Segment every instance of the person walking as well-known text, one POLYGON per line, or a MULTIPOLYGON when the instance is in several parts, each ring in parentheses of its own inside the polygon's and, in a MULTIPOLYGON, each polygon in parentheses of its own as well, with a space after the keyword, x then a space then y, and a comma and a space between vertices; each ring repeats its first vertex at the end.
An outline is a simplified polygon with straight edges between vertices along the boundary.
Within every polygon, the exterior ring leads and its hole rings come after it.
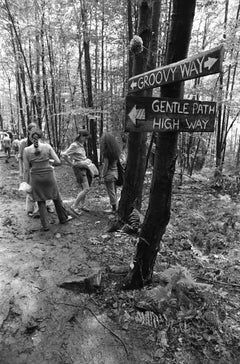
POLYGON ((121 152, 120 146, 115 138, 112 134, 108 133, 104 133, 102 136, 100 141, 101 151, 103 158, 103 166, 101 176, 103 178, 109 198, 112 210, 112 212, 116 212, 117 208, 117 191, 116 182, 118 178, 118 172, 117 163, 119 159, 121 152))
POLYGON ((4 136, 2 144, 3 143, 4 150, 6 157, 5 162, 8 163, 9 163, 9 160, 11 156, 11 139, 8 133, 5 133, 4 136))
POLYGON ((23 177, 23 155, 24 149, 28 146, 32 145, 32 141, 30 139, 30 133, 33 128, 37 128, 37 124, 33 122, 29 124, 27 128, 27 137, 20 140, 19 147, 19 175, 21 180, 23 177))
MULTIPOLYGON (((31 142, 30 135, 31 131, 33 128, 37 128, 37 124, 33 122, 28 125, 27 130, 27 137, 20 140, 19 147, 19 176, 21 181, 23 178, 24 168, 23 157, 24 149, 29 146, 32 145, 32 140, 31 142)), ((37 204, 33 199, 32 194, 27 194, 26 199, 26 207, 27 215, 31 217, 39 217, 38 205, 37 204)))
POLYGON ((19 152, 19 146, 20 142, 17 136, 15 136, 12 143, 12 150, 16 160, 18 163, 19 156, 18 158, 19 152))
POLYGON ((50 144, 41 142, 42 134, 41 130, 32 127, 30 134, 30 139, 32 140, 33 144, 25 148, 23 152, 24 174, 24 181, 30 184, 32 188, 32 192, 33 200, 37 202, 39 208, 40 218, 43 230, 45 231, 49 230, 49 224, 47 218, 47 213, 46 200, 53 200, 60 224, 63 224, 71 220, 73 216, 69 216, 63 205, 58 189, 56 178, 52 164, 58 165, 62 164, 60 160, 50 144))
POLYGON ((63 158, 73 169, 77 182, 81 189, 74 202, 72 206, 71 205, 71 209, 76 215, 81 215, 82 211, 81 210, 85 211, 89 211, 89 208, 85 205, 86 197, 90 189, 92 181, 92 175, 88 167, 88 161, 92 162, 87 158, 85 149, 84 145, 86 141, 89 136, 89 132, 85 129, 80 129, 77 136, 74 141, 67 150, 62 153, 63 158))

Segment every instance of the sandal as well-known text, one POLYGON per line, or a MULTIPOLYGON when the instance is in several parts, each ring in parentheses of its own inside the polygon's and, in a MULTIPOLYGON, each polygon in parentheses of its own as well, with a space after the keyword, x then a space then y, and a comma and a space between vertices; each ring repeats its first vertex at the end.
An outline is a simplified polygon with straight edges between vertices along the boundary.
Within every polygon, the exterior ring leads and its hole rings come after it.
POLYGON ((47 226, 45 227, 41 227, 41 229, 39 230, 44 231, 49 231, 50 229, 51 228, 47 226))
POLYGON ((61 224, 64 224, 72 220, 73 218, 73 217, 69 215, 65 221, 61 222, 61 224))
POLYGON ((55 212, 53 208, 51 206, 47 206, 47 212, 50 213, 54 213, 55 212))
POLYGON ((90 209, 88 207, 84 206, 83 207, 82 205, 81 210, 86 212, 90 212, 90 209))
POLYGON ((72 206, 70 208, 76 215, 80 216, 81 215, 81 211, 79 209, 75 208, 72 206))
POLYGON ((40 213, 38 211, 34 213, 32 215, 33 218, 40 218, 40 213))

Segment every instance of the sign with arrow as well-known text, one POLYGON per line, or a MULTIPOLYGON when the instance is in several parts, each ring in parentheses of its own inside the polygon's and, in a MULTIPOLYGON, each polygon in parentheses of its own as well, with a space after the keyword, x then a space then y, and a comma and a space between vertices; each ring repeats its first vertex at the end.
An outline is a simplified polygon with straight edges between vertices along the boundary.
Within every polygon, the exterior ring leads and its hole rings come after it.
POLYGON ((191 100, 184 99, 182 100, 166 98, 148 97, 141 97, 127 96, 126 101, 126 109, 127 115, 125 129, 128 133, 129 132, 167 131, 210 132, 214 131, 214 127, 216 112, 216 103, 214 102, 191 100))
POLYGON ((144 90, 149 89, 155 88, 163 85, 172 83, 201 77, 220 72, 222 68, 223 50, 223 46, 219 46, 212 49, 198 54, 198 55, 164 66, 133 77, 128 80, 128 92, 131 93, 144 90))

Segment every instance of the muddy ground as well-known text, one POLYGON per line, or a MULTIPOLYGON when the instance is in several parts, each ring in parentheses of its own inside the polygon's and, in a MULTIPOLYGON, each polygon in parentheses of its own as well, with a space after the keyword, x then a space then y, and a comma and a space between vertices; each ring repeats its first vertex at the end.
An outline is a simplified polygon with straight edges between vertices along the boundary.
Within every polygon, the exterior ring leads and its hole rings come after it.
MULTIPOLYGON (((155 318, 155 323, 137 310, 134 304, 135 292, 121 290, 122 273, 112 273, 110 267, 124 267, 132 261, 137 237, 119 231, 111 233, 107 232, 113 217, 104 211, 109 205, 103 185, 96 179, 89 195, 90 212, 85 212, 64 226, 59 224, 55 213, 49 214, 51 229, 47 232, 40 231, 40 221, 27 216, 25 210, 25 198, 18 190, 19 183, 17 162, 12 158, 7 165, 3 156, 0 161, 0 364, 96 364, 161 363, 192 364, 239 363, 240 354, 239 341, 240 250, 239 245, 240 218, 238 197, 234 202, 226 195, 219 195, 209 189, 207 180, 194 182, 176 190, 173 197, 172 217, 156 263, 156 271, 162 271, 172 265, 181 265, 189 269, 195 279, 208 284, 211 288, 208 299, 194 307, 196 301, 187 304, 188 310, 182 305, 155 318), (101 281, 101 287, 95 292, 89 292, 88 287, 82 284, 85 278, 93 275, 101 281), (213 312, 219 306, 222 313, 216 324, 209 320, 209 312, 213 312)), ((67 166, 60 166, 55 168, 60 190, 67 209, 78 192, 71 169, 67 166)), ((146 191, 144 203, 146 208, 148 185, 146 191)))
MULTIPOLYGON (((114 317, 118 308, 118 299, 115 295, 113 282, 113 291, 102 294, 81 293, 76 285, 66 289, 58 287, 63 283, 75 281, 88 276, 105 270, 106 265, 127 263, 129 259, 129 248, 119 243, 109 253, 107 243, 111 244, 112 234, 105 233, 109 226, 109 215, 102 210, 109 208, 104 188, 96 179, 89 195, 90 212, 86 212, 64 225, 59 224, 55 213, 48 215, 52 225, 49 232, 40 231, 40 220, 27 217, 25 210, 25 197, 18 192, 19 183, 17 162, 12 158, 7 165, 3 156, 0 160, 0 197, 1 201, 0 214, 1 227, 0 234, 0 312, 0 364, 30 364, 104 363, 140 363, 148 351, 137 332, 133 334, 123 330, 114 317)), ((77 187, 70 167, 64 166, 56 169, 59 186, 65 205, 68 209, 77 193, 77 187)))

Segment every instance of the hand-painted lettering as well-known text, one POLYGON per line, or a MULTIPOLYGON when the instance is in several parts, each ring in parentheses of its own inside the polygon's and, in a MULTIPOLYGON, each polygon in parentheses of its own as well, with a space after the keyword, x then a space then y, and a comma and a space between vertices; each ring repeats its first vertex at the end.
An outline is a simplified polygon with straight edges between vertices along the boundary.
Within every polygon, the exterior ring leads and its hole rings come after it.
POLYGON ((193 130, 198 129, 205 130, 207 126, 209 120, 199 119, 191 121, 190 122, 187 118, 186 120, 186 124, 188 129, 191 130, 191 129, 193 130))
POLYGON ((201 57, 196 59, 197 63, 198 61, 199 67, 199 73, 200 75, 203 71, 203 63, 205 58, 204 55, 201 59, 201 57))

